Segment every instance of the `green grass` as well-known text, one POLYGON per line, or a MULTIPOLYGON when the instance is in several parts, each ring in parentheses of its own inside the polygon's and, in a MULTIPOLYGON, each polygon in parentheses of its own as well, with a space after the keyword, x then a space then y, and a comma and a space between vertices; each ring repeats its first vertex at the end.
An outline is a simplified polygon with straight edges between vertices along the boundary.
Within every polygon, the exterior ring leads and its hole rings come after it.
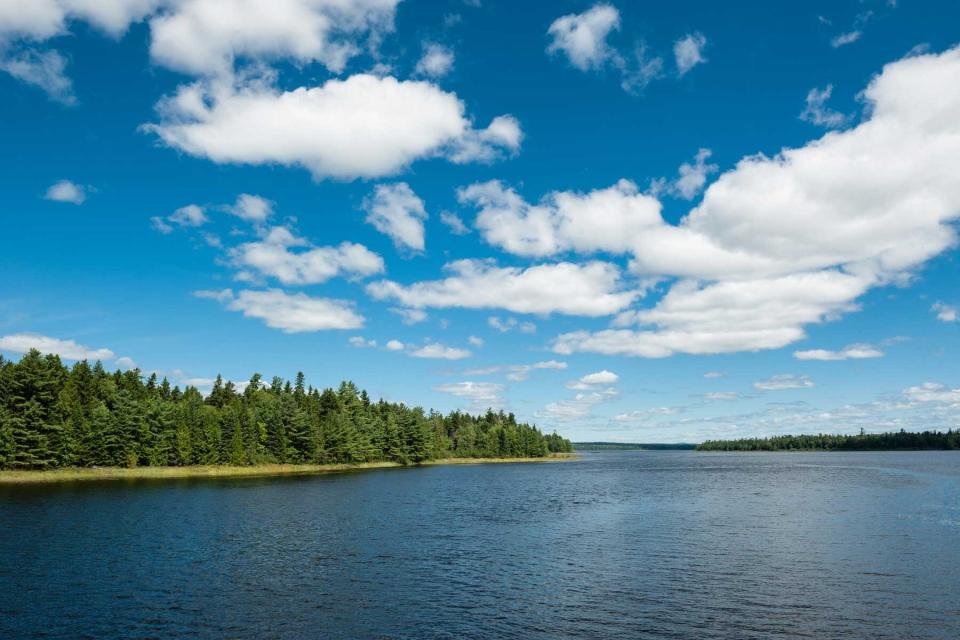
MULTIPOLYGON (((0 484, 20 484, 101 480, 142 479, 170 479, 214 477, 218 478, 321 474, 385 468, 403 468, 401 464, 393 462, 369 462, 371 463, 307 465, 269 464, 249 466, 208 465, 204 466, 119 468, 115 467, 83 468, 69 468, 46 470, 0 470, 0 484)), ((447 458, 423 462, 420 466, 463 464, 554 462, 576 459, 574 454, 554 454, 543 458, 447 458)))

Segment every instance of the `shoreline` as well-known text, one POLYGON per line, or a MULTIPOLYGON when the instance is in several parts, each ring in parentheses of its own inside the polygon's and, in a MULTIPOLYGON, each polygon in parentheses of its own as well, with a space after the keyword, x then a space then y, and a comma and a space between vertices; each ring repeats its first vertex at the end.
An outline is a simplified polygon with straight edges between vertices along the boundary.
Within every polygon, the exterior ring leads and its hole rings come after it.
POLYGON ((110 467, 84 468, 65 468, 45 470, 0 470, 0 485, 56 483, 104 480, 147 480, 213 478, 239 478, 304 475, 318 475, 390 468, 398 469, 446 465, 481 464, 546 463, 572 461, 576 459, 576 454, 552 454, 544 457, 504 458, 447 458, 406 465, 389 461, 347 464, 298 465, 288 464, 269 464, 248 466, 208 465, 173 467, 140 467, 132 468, 110 467))

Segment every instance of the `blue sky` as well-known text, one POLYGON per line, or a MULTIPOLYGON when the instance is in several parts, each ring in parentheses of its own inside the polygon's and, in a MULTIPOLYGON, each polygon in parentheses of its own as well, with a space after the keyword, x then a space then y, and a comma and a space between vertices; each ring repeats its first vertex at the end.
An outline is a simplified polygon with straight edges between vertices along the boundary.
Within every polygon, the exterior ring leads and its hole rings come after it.
POLYGON ((953 2, 637 3, 552 3, 290 0, 259 4, 234 0, 41 0, 26 4, 0 1, 3 277, 0 293, 0 352, 12 358, 32 345, 70 359, 88 356, 204 388, 217 373, 241 382, 254 371, 291 378, 299 369, 318 387, 350 378, 376 396, 440 409, 500 407, 575 439, 674 441, 783 433, 956 427, 960 416, 956 223, 960 210, 960 6, 953 2))

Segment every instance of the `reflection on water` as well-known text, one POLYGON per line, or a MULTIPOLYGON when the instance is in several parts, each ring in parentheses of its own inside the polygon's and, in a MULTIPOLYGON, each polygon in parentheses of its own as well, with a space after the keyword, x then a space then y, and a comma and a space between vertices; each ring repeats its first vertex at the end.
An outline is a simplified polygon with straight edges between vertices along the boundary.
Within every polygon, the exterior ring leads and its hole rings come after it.
POLYGON ((302 478, 106 483, 0 488, 0 637, 105 638, 698 638, 960 638, 960 452, 709 454, 686 452, 588 452, 575 463, 436 467, 302 478))

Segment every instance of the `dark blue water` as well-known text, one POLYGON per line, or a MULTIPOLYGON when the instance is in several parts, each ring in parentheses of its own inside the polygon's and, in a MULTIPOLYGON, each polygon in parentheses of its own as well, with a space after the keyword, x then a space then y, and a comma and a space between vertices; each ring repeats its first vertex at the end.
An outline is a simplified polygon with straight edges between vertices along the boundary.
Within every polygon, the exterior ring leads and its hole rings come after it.
POLYGON ((70 638, 727 638, 960 638, 960 454, 948 452, 757 454, 697 454, 689 452, 613 452, 586 454, 574 463, 430 467, 301 478, 107 483, 0 488, 0 638, 70 638))

